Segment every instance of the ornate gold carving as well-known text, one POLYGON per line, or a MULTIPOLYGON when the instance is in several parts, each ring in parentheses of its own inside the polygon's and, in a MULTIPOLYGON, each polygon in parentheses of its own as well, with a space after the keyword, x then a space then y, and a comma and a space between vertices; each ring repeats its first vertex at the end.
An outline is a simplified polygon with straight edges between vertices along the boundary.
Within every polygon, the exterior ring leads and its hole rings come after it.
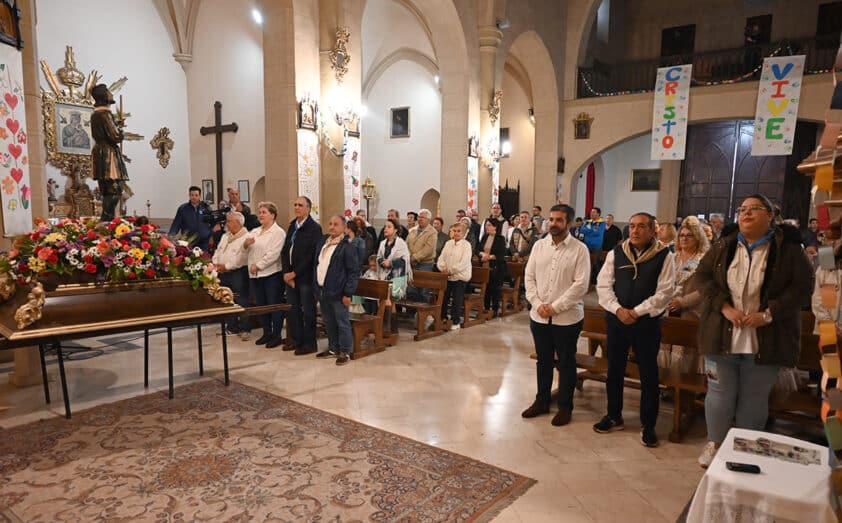
POLYGON ((503 91, 497 88, 493 93, 488 109, 489 113, 489 118, 491 122, 492 126, 495 125, 500 115, 502 97, 503 95, 503 91))
POLYGON ((333 49, 329 51, 329 57, 332 69, 334 70, 337 82, 341 84, 345 75, 349 69, 348 65, 351 59, 347 49, 347 45, 350 37, 350 31, 345 27, 338 27, 336 33, 336 41, 333 49))
POLYGON ((574 139, 589 139, 591 124, 595 119, 585 112, 583 112, 578 114, 576 118, 572 120, 574 124, 574 139))
POLYGON ((37 282, 27 296, 28 302, 17 309, 14 316, 18 330, 21 330, 27 327, 42 317, 42 309, 45 302, 46 294, 41 283, 37 282))
POLYGON ((234 295, 230 288, 226 287, 220 285, 218 280, 204 287, 213 300, 228 305, 234 303, 234 295))
POLYGON ((69 87, 70 98, 77 98, 75 90, 83 85, 86 77, 76 68, 75 57, 72 47, 67 46, 66 49, 64 66, 57 71, 57 75, 61 83, 69 87))
POLYGON ((8 273, 4 273, 6 274, 0 275, 0 301, 6 301, 12 297, 16 292, 17 288, 15 280, 10 277, 8 273))
POLYGON ((170 152, 174 146, 174 141, 169 137, 170 131, 167 127, 162 127, 150 142, 150 146, 157 151, 157 158, 162 168, 167 168, 170 158, 170 152))

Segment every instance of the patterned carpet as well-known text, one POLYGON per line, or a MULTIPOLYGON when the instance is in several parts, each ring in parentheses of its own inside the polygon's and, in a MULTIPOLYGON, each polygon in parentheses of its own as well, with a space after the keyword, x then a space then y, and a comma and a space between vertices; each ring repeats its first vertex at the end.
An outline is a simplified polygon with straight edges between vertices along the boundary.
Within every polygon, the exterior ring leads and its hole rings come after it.
POLYGON ((176 388, 175 400, 168 400, 165 391, 76 412, 72 420, 57 418, 0 431, 0 521, 269 521, 488 521, 533 485, 534 480, 236 383, 227 388, 217 381, 204 381, 176 388))

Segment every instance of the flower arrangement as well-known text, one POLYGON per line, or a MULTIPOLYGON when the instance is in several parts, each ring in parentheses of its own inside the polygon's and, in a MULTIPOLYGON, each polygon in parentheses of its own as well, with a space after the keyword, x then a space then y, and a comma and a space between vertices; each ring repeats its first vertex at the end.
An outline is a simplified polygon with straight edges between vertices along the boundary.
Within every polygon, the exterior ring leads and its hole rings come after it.
POLYGON ((170 239, 153 224, 136 224, 133 218, 118 218, 108 222, 100 222, 94 218, 83 219, 63 219, 54 226, 42 220, 36 220, 36 230, 14 238, 12 250, 0 257, 0 274, 7 273, 20 285, 60 276, 87 274, 89 279, 98 283, 149 280, 161 278, 175 278, 190 281, 193 288, 206 287, 218 281, 217 274, 208 254, 198 248, 190 249, 186 240, 170 239))

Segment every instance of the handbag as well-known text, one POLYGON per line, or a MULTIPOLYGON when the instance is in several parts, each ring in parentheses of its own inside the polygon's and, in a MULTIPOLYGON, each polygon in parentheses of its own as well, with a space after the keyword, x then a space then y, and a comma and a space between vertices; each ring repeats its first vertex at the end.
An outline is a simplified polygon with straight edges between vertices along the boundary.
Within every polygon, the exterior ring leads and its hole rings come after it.
POLYGON ((404 274, 404 276, 395 277, 391 279, 391 294, 392 298, 398 300, 402 299, 406 296, 407 284, 407 278, 404 274))

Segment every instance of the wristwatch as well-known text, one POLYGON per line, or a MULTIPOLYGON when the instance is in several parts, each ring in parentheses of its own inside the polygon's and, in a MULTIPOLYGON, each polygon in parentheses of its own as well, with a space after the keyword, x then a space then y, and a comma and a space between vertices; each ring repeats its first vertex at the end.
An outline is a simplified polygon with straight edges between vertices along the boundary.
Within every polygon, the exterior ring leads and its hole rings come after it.
POLYGON ((768 311, 763 311, 763 319, 766 325, 770 324, 773 320, 772 316, 771 315, 768 311))

